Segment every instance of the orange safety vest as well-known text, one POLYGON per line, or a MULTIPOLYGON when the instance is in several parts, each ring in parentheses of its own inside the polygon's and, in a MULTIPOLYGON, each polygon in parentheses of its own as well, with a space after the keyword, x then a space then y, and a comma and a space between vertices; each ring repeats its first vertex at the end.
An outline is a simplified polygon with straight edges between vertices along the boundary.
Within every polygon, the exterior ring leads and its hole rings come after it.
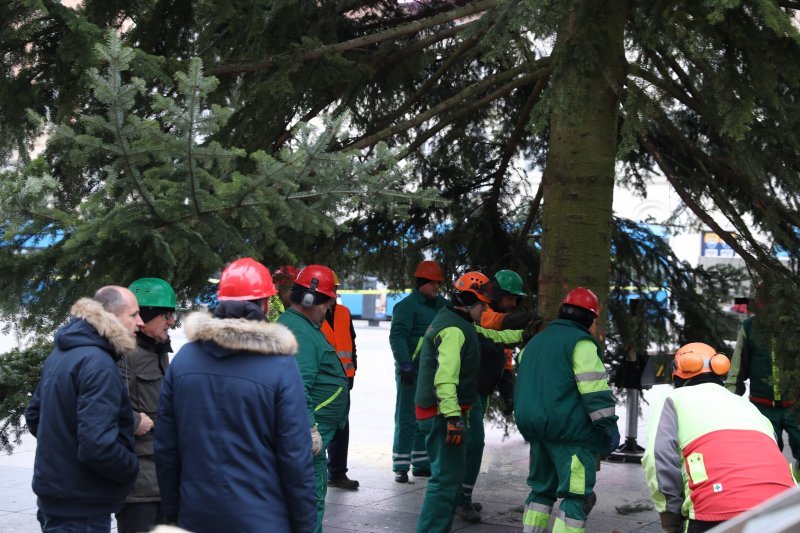
MULTIPOLYGON (((495 311, 487 306, 480 318, 480 326, 487 329, 498 330, 502 330, 502 322, 506 314, 495 311)), ((506 348, 504 350, 506 358, 504 369, 509 370, 513 370, 514 366, 513 359, 513 350, 506 348)))
POLYGON ((352 321, 350 311, 345 305, 337 304, 334 309, 334 325, 332 329, 327 320, 323 321, 320 329, 323 333, 328 341, 334 348, 341 363, 347 377, 352 379, 355 375, 355 368, 352 360, 354 344, 351 334, 350 326, 352 321))

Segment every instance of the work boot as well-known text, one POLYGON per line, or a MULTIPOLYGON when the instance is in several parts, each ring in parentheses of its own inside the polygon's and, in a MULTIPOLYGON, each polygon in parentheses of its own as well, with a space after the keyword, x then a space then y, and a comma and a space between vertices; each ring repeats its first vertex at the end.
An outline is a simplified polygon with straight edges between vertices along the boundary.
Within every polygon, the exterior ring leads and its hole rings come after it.
POLYGON ((585 501, 582 508, 587 517, 597 502, 597 498, 596 493, 592 492, 589 496, 585 501))
POLYGON ((357 480, 353 480, 349 479, 345 474, 343 477, 335 479, 329 479, 328 484, 329 487, 335 487, 340 488, 346 490, 357 490, 359 486, 359 482, 357 480))
POLYGON ((395 472, 395 476, 394 478, 396 482, 401 483, 408 483, 409 479, 408 474, 406 471, 397 471, 399 472, 395 472))
POLYGON ((477 523, 481 522, 481 517, 479 513, 471 503, 467 503, 465 504, 461 504, 456 507, 456 513, 459 517, 465 521, 472 523, 477 523))
POLYGON ((413 473, 414 477, 426 477, 426 478, 431 476, 431 471, 430 469, 426 469, 424 470, 414 471, 413 473))

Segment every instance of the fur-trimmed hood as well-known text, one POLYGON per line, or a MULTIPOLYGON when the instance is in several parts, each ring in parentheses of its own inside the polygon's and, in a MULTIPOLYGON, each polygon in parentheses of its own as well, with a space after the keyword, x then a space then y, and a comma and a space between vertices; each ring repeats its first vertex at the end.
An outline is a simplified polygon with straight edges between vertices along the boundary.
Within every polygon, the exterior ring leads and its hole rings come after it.
POLYGON ((227 350, 253 352, 268 355, 294 355, 298 349, 297 341, 289 329, 280 324, 244 319, 223 319, 215 318, 205 312, 197 312, 189 315, 185 322, 185 333, 189 341, 210 341, 227 350))
POLYGON ((104 309, 100 303, 90 298, 81 298, 72 306, 70 313, 75 319, 59 330, 56 339, 57 346, 62 349, 71 349, 79 346, 96 345, 112 351, 113 355, 124 356, 136 350, 136 340, 114 314, 110 313, 104 309), (102 339, 94 339, 96 334, 102 339), (92 327, 96 332, 91 332, 92 327))

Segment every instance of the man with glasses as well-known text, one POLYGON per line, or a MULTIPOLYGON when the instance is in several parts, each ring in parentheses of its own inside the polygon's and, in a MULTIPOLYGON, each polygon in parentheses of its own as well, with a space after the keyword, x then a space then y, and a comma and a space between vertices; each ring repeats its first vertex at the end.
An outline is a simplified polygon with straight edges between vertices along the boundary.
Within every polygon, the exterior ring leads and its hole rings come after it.
POLYGON ((170 342, 169 332, 175 325, 176 294, 167 282, 158 278, 142 278, 133 282, 129 287, 136 297, 144 324, 137 333, 137 348, 131 355, 118 361, 119 368, 126 383, 133 411, 135 434, 135 452, 139 458, 140 468, 133 490, 126 499, 122 511, 115 515, 119 533, 131 533, 150 530, 157 524, 164 523, 161 508, 161 499, 156 474, 153 446, 153 434, 162 380, 169 364, 170 342))

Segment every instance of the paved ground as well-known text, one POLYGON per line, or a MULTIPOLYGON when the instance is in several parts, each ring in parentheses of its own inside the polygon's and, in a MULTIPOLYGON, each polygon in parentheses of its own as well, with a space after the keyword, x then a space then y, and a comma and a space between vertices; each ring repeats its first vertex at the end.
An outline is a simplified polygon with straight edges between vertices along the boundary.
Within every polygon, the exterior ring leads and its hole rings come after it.
MULTIPOLYGON (((357 321, 358 370, 351 414, 350 477, 360 480, 361 489, 351 492, 330 488, 328 494, 324 531, 410 532, 415 530, 416 518, 424 496, 426 480, 419 480, 405 485, 394 483, 391 471, 391 450, 395 391, 391 356, 388 346, 388 323, 383 323, 378 327, 368 327, 365 322, 357 321)), ((473 497, 484 505, 483 523, 475 525, 456 520, 453 529, 472 533, 521 531, 522 509, 527 492, 528 447, 517 433, 505 439, 498 428, 487 428, 487 442, 482 469, 473 497)), ((598 502, 587 523, 588 532, 659 532, 658 518, 649 501, 640 465, 602 463, 596 487, 598 502)), ((28 436, 12 456, 0 456, 0 533, 40 531, 35 518, 36 504, 30 485, 36 440, 28 436)), ((625 434, 625 413, 619 407, 621 433, 625 434)), ((173 336, 176 347, 184 341, 179 330, 173 336)), ((639 440, 641 444, 645 421, 639 420, 639 440)), ((661 392, 657 386, 649 395, 654 398, 661 392)))

